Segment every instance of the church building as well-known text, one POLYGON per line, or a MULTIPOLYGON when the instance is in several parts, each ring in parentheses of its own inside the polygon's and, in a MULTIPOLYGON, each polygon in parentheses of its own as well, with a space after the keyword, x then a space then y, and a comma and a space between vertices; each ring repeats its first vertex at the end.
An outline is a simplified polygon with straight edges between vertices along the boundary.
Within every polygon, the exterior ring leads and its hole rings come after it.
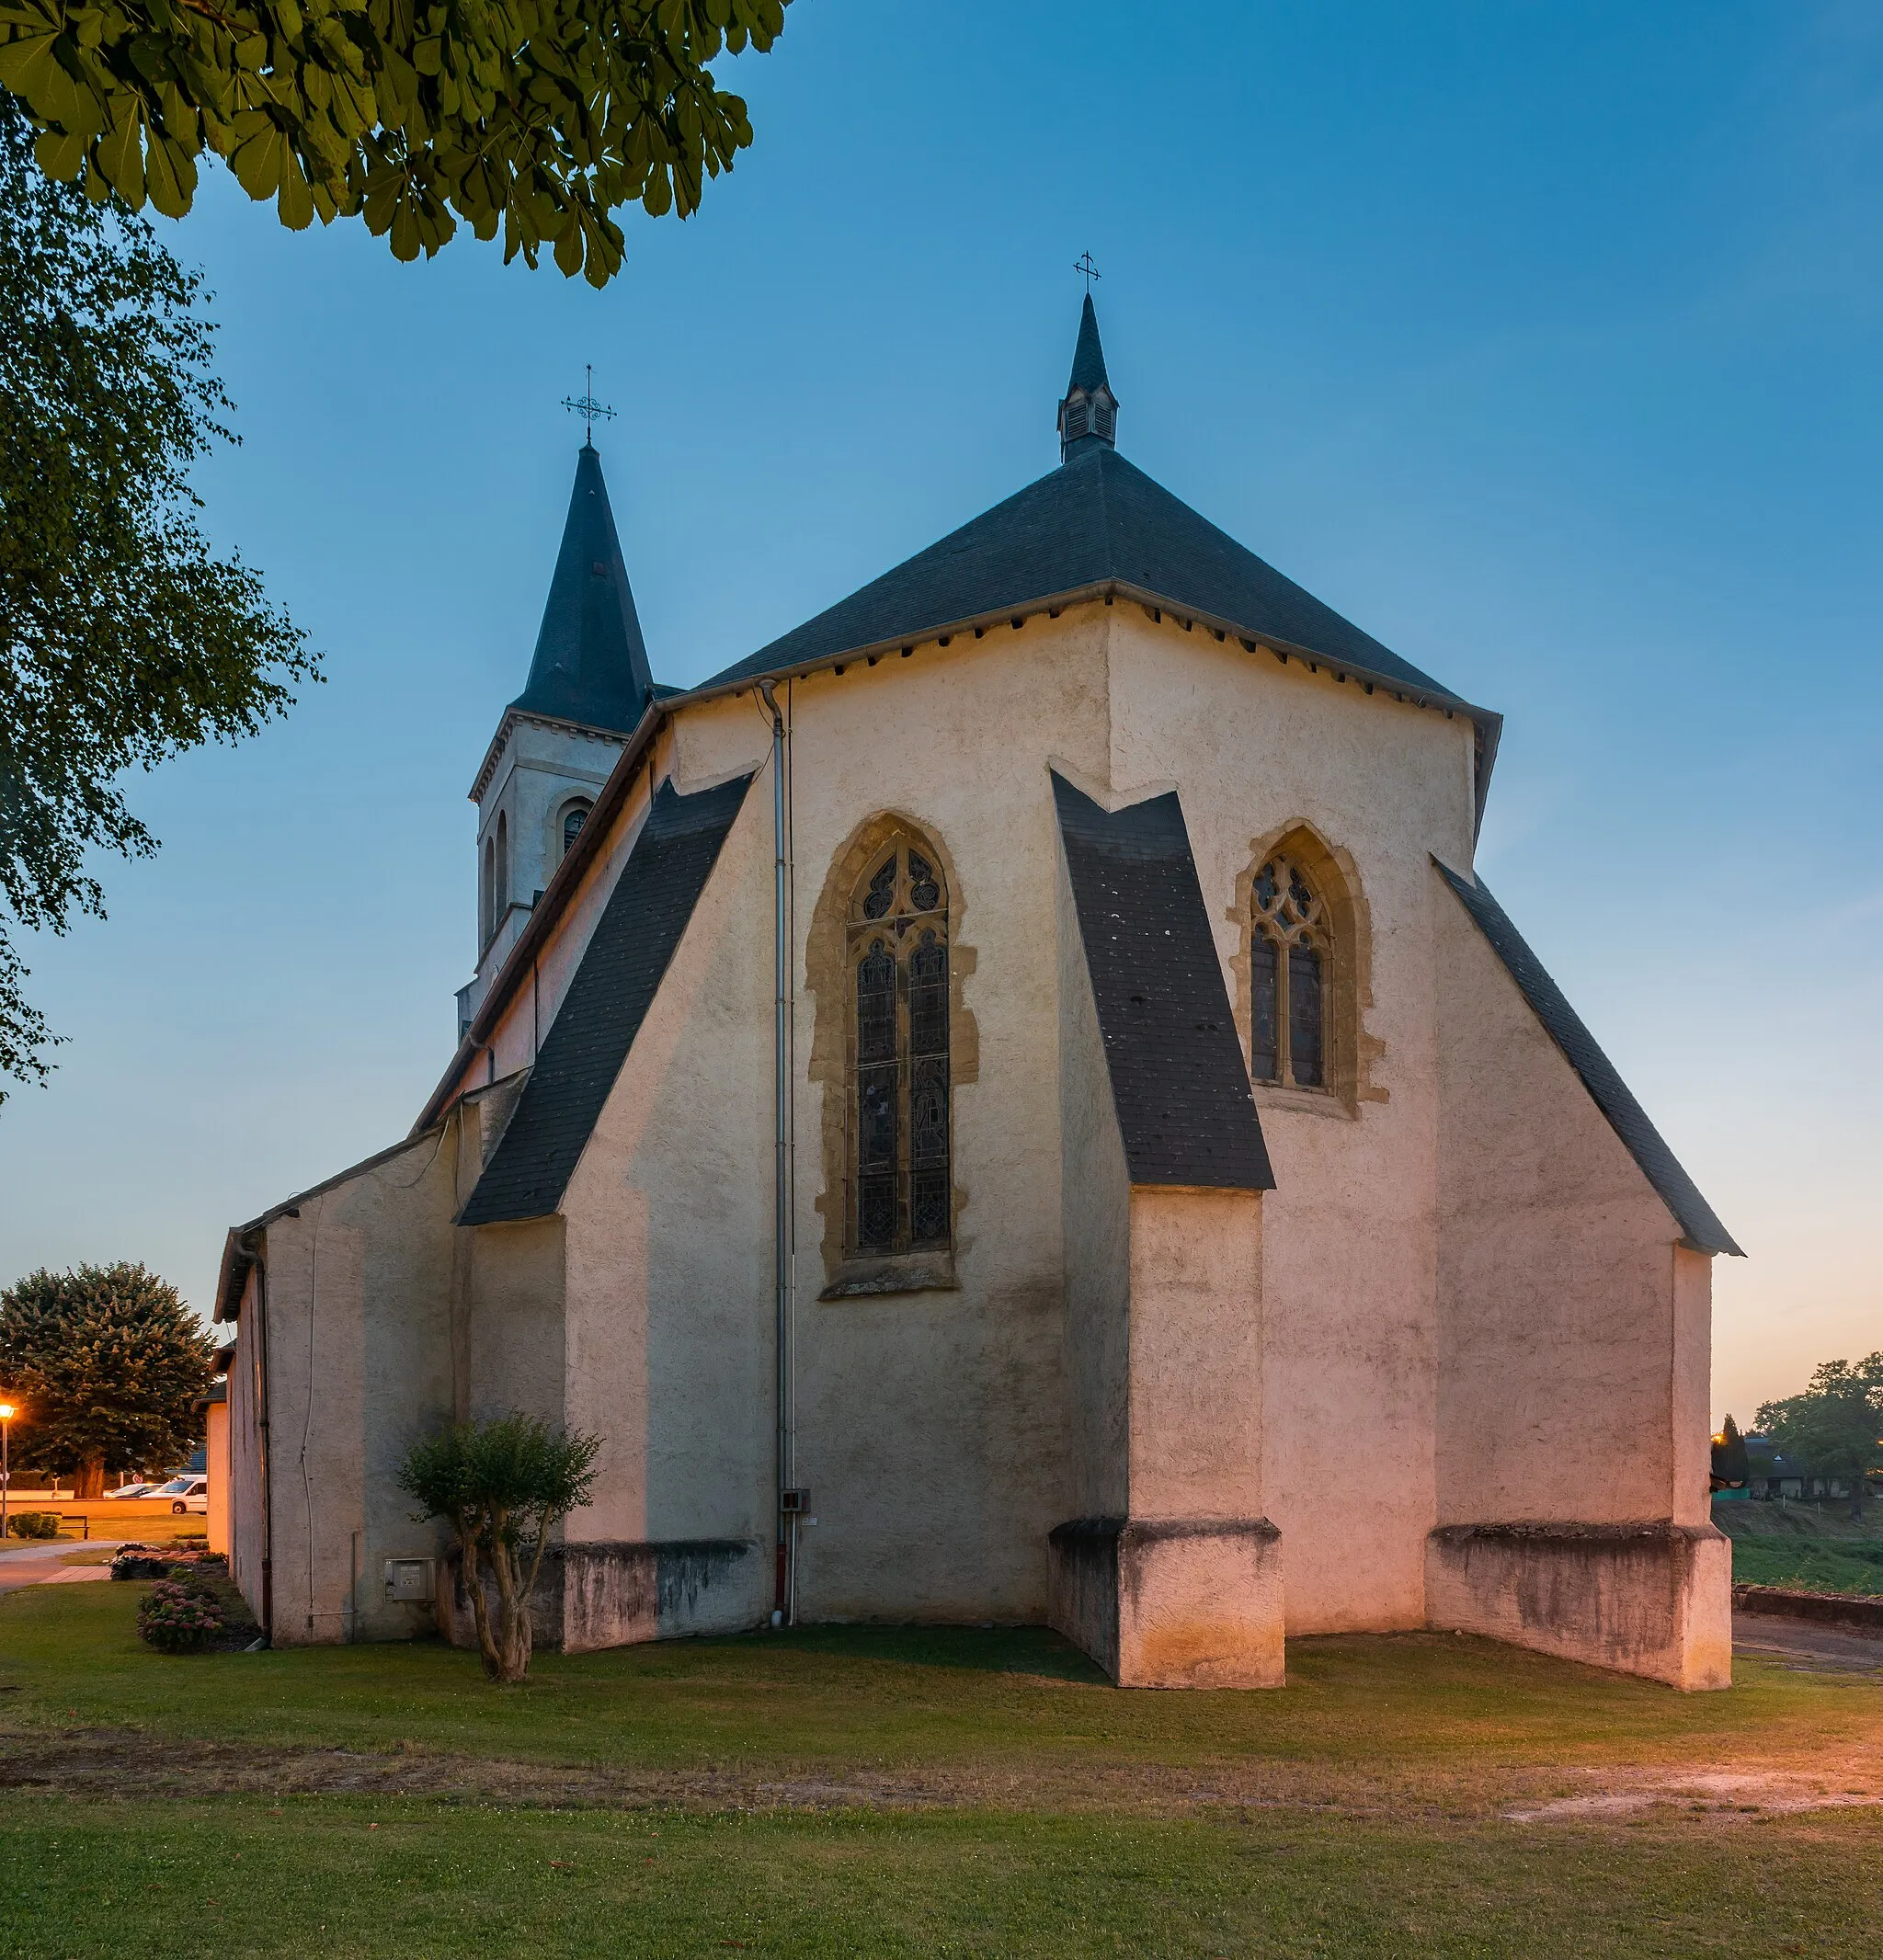
POLYGON ((1729 1545, 1708 1521, 1710 1263, 1734 1243, 1473 866, 1501 724, 1313 598, 1132 465, 1088 297, 1048 474, 752 655, 688 689, 654 681, 597 450, 584 445, 530 675, 477 768, 477 967, 458 999, 458 1047, 405 1139, 229 1232, 214 1312, 238 1337, 230 1385, 234 1575, 278 1645, 466 1634, 467 1603, 441 1527, 415 1522, 396 1474, 406 1449, 447 1422, 522 1411, 602 1439, 592 1500, 565 1521, 534 1603, 540 1641, 570 1649, 811 1621, 1050 1623, 1123 1686, 1279 1686, 1286 1635, 1445 1627, 1701 1689, 1729 1683, 1729 1545))

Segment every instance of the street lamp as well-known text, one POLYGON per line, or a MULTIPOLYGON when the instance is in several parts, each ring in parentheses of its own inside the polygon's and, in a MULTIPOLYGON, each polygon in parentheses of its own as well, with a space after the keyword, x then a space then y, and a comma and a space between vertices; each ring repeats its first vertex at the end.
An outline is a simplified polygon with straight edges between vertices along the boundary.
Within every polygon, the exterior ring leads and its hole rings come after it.
POLYGON ((0 1541, 4 1541, 7 1531, 7 1509, 10 1497, 10 1423, 17 1412, 17 1405, 9 1401, 0 1401, 0 1541))

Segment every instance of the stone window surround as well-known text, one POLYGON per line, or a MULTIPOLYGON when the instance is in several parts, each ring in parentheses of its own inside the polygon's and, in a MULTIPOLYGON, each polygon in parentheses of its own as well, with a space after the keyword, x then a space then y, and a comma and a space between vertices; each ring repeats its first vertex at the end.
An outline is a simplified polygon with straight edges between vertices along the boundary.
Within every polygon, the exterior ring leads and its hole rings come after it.
POLYGON ((1330 1001, 1323 1088, 1306 1088, 1251 1080, 1258 1107, 1351 1120, 1357 1117, 1362 1102, 1387 1102, 1389 1091, 1374 1081, 1373 1070, 1386 1045, 1365 1028, 1366 1010, 1372 1007, 1370 914, 1352 853, 1329 842, 1313 824, 1296 817, 1250 841, 1250 854, 1235 883, 1233 902, 1224 916, 1237 927, 1237 949, 1229 963, 1233 975, 1232 1006, 1245 1065, 1251 1056, 1253 884, 1262 867, 1278 855, 1294 858, 1316 887, 1329 916, 1330 943, 1323 985, 1330 1001))
POLYGON ((884 1255, 855 1253, 850 1243, 853 1009, 850 959, 851 904, 864 879, 891 847, 899 844, 913 848, 938 868, 947 898, 949 956, 950 1127, 953 1131, 955 1094, 978 1077, 977 1024, 964 1002, 965 984, 976 969, 976 952, 961 936, 967 905, 953 857, 933 828, 904 812, 881 811, 861 824, 836 856, 815 909, 805 948, 806 992, 815 997, 810 1079, 821 1087, 823 1188, 816 1205, 823 1220, 821 1245, 825 1281, 817 1297, 827 1301, 895 1293, 957 1290, 956 1260, 964 1245, 959 1224, 966 1200, 956 1151, 950 1149, 952 1232, 949 1246, 884 1255))

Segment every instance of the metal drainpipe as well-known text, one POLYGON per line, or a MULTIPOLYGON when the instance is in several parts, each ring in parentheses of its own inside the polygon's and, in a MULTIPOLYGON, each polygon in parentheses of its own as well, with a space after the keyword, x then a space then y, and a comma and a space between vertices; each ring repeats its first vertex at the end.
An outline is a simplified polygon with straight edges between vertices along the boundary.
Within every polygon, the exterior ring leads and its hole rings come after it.
POLYGON ((788 727, 770 682, 760 682, 759 690, 771 716, 774 834, 775 1099, 775 1247, 776 1460, 776 1569, 773 1624, 793 1624, 796 1605, 796 1514, 786 1510, 786 1494, 793 1487, 793 986, 791 930, 791 845, 788 727))
POLYGON ((269 1417, 268 1312, 268 1275, 264 1236, 255 1252, 257 1350, 254 1362, 257 1388, 257 1428, 258 1484, 261 1521, 260 1589, 261 1592, 261 1632, 271 1640, 273 1617, 271 1496, 269 1476, 269 1417))

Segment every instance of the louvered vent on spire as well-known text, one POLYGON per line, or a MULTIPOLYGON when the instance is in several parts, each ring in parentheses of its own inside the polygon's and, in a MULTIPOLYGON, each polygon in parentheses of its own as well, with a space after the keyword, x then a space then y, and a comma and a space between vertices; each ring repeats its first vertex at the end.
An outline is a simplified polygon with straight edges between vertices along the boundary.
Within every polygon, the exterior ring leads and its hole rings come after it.
POLYGON ((1058 408, 1058 422, 1063 462, 1089 449, 1115 447, 1117 400, 1110 389, 1093 302, 1089 291, 1085 299, 1067 391, 1058 408))

